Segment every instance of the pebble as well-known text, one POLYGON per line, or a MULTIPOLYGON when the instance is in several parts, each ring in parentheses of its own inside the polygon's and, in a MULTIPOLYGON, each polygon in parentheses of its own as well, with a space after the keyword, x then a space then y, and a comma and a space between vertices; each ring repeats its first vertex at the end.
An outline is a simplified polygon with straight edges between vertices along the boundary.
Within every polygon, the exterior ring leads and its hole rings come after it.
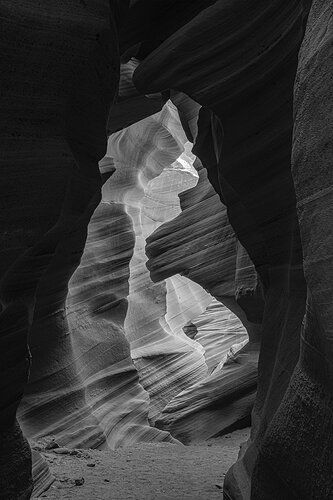
POLYGON ((58 442, 57 444, 56 441, 52 441, 50 442, 45 445, 45 449, 47 450, 56 449, 54 448, 59 448, 58 442))
POLYGON ((86 465, 89 467, 95 467, 96 464, 94 463, 87 463, 86 465))
POLYGON ((66 448, 56 448, 55 450, 54 448, 54 453, 59 454, 70 454, 70 450, 66 448))
POLYGON ((79 479, 75 479, 75 486, 81 486, 83 485, 85 480, 84 479, 83 477, 79 479))

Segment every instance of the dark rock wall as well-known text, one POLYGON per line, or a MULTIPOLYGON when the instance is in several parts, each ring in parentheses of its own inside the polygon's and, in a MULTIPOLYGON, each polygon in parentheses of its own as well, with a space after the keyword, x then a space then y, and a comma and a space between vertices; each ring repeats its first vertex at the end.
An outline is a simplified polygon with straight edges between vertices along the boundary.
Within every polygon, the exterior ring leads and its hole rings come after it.
POLYGON ((143 61, 134 74, 134 80, 138 88, 150 92, 172 88, 182 91, 204 106, 200 116, 198 137, 194 151, 200 158, 204 165, 210 163, 210 180, 228 208, 229 219, 242 243, 252 258, 263 284, 265 300, 263 320, 263 337, 259 365, 258 392, 253 417, 252 439, 246 454, 226 480, 226 495, 248 498, 250 486, 249 478, 267 429, 288 388, 292 374, 299 357, 300 330, 305 308, 306 290, 302 267, 302 254, 296 210, 296 198, 290 166, 293 120, 293 88, 306 13, 302 2, 268 2, 220 1, 201 13, 162 44, 143 61), (215 156, 215 164, 204 159, 215 156))
MULTIPOLYGON (((252 436, 225 480, 225 498, 277 499, 281 498, 328 499, 333 496, 332 429, 333 388, 332 349, 332 153, 332 6, 329 0, 314 1, 301 51, 298 55, 311 2, 307 0, 232 0, 177 2, 173 0, 110 2, 105 0, 42 2, 3 0, 0 6, 1 42, 1 87, 2 111, 0 120, 2 184, 1 190, 0 297, 0 430, 0 498, 29 498, 32 489, 30 449, 16 421, 16 413, 28 379, 30 367, 29 335, 32 348, 41 345, 47 338, 62 338, 69 328, 64 311, 70 277, 79 264, 84 248, 88 222, 99 202, 101 183, 97 162, 105 155, 108 112, 118 88, 119 74, 118 30, 124 63, 134 56, 142 61, 134 73, 134 83, 141 94, 164 93, 164 100, 171 90, 185 93, 202 106, 194 151, 207 171, 209 180, 227 209, 228 218, 241 244, 236 254, 236 303, 246 312, 248 321, 263 325, 257 396, 252 416, 252 436), (244 288, 240 269, 247 267, 247 253, 255 265, 260 282, 253 273, 244 288), (298 63, 298 70, 293 105, 293 87, 298 63)), ((120 125, 109 120, 110 132, 134 121, 134 108, 119 99, 115 113, 129 113, 120 125)), ((161 108, 159 99, 152 104, 133 94, 140 118, 161 108)), ((183 118, 184 130, 194 138, 196 134, 183 118)))
POLYGON ((301 333, 300 356, 281 404, 269 426, 262 444, 253 477, 252 497, 256 499, 279 498, 329 499, 333 497, 333 393, 332 294, 333 272, 332 256, 333 238, 333 206, 332 199, 333 177, 332 166, 333 148, 332 125, 332 71, 333 7, 330 1, 314 1, 310 15, 306 34, 300 51, 294 98, 294 127, 292 161, 292 171, 296 193, 298 216, 302 243, 304 271, 307 285, 306 313, 302 325, 301 333))
POLYGON ((0 490, 2 498, 24 498, 31 490, 31 473, 28 446, 24 444, 15 420, 16 411, 21 399, 28 376, 30 361, 28 338, 34 319, 34 312, 40 279, 45 277, 56 263, 61 275, 59 285, 50 293, 49 314, 62 306, 66 296, 68 278, 78 264, 83 250, 86 228, 90 217, 100 198, 100 179, 97 161, 104 155, 106 146, 106 121, 109 108, 118 85, 119 65, 112 6, 108 1, 95 2, 87 7, 84 2, 22 2, 4 0, 0 5, 1 39, 1 160, 2 186, 0 223, 2 236, 0 247, 1 259, 1 314, 0 357, 1 375, 0 398, 1 402, 0 423, 3 432, 0 444, 0 455, 7 458, 8 467, 1 471, 0 490), (70 255, 63 254, 62 248, 68 239, 76 242, 70 255), (25 450, 18 456, 17 449, 25 450))

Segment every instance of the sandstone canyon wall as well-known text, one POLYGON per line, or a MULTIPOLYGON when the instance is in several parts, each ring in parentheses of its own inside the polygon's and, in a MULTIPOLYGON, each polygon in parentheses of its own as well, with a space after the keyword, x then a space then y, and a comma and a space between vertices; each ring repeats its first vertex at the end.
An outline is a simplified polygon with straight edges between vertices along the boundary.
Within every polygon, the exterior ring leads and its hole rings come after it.
MULTIPOLYGON (((107 155, 100 163, 101 175, 112 174, 103 186, 101 202, 95 210, 88 225, 87 238, 80 264, 70 279, 65 307, 59 302, 50 303, 50 297, 57 299, 54 288, 59 281, 58 261, 40 281, 29 345, 33 358, 29 381, 18 414, 25 435, 39 446, 63 446, 70 447, 115 448, 141 441, 156 442, 162 441, 177 442, 168 432, 185 442, 205 439, 226 430, 235 423, 239 424, 250 414, 255 394, 256 356, 243 375, 245 386, 241 385, 242 376, 232 366, 225 375, 224 361, 231 346, 247 340, 246 331, 235 315, 221 305, 214 308, 211 295, 190 279, 171 273, 165 282, 153 283, 146 267, 145 240, 159 225, 182 213, 178 193, 190 189, 189 194, 198 186, 200 191, 212 193, 210 211, 219 213, 220 201, 204 176, 205 188, 198 181, 200 177, 192 164, 194 159, 181 125, 176 107, 169 101, 160 112, 110 136, 108 142, 107 155), (185 324, 194 319, 201 312, 207 329, 199 341, 190 339, 183 331, 185 324), (208 344, 216 360, 209 363, 208 344), (226 407, 225 399, 233 399, 231 408, 226 407), (218 322, 217 332, 213 327, 213 319, 218 322), (182 400, 180 413, 176 402, 182 400), (226 378, 230 386, 225 394, 226 378), (219 419, 213 407, 218 405, 219 419), (171 407, 172 426, 168 420, 171 407), (153 427, 155 420, 160 429, 153 427), (207 374, 214 369, 214 375, 207 374)), ((218 277, 233 297, 237 245, 231 227, 231 245, 218 277)), ((68 259, 74 244, 69 239, 62 249, 62 259, 68 259)), ((44 470, 44 475, 35 487, 35 495, 49 479, 44 470)), ((202 238, 195 246, 198 254, 205 251, 202 238)), ((42 465, 34 456, 34 471, 42 470, 42 465)), ((184 231, 188 223, 186 217, 181 220, 179 230, 184 231)), ((70 276, 66 273, 60 286, 65 287, 70 276)), ((198 204, 203 196, 192 194, 198 204)), ((219 247, 213 248, 212 264, 219 247)), ((181 252, 181 239, 178 243, 181 252)), ((207 289, 215 290, 206 284, 207 289)))
POLYGON ((302 243, 304 272, 307 286, 306 311, 301 327, 300 344, 300 356, 291 377, 290 383, 281 404, 270 425, 261 448, 253 479, 253 498, 279 498, 276 491, 278 487, 282 495, 287 495, 291 498, 331 498, 333 494, 333 428, 332 411, 333 407, 332 350, 332 224, 333 220, 332 203, 332 191, 333 181, 331 164, 332 160, 332 46, 333 28, 332 21, 333 7, 331 2, 314 1, 310 14, 306 33, 300 52, 294 94, 294 128, 292 158, 292 171, 296 194, 298 217, 302 243), (276 479, 282 477, 286 479, 282 482, 276 479))
MULTIPOLYGON (((147 239, 148 267, 154 280, 167 278, 177 272, 181 273, 199 284, 238 315, 249 333, 250 343, 228 364, 221 363, 220 367, 212 374, 175 397, 167 406, 157 421, 159 427, 167 429, 184 442, 210 437, 247 418, 251 410, 256 389, 257 359, 260 342, 260 323, 249 322, 243 309, 239 307, 235 298, 237 253, 240 249, 234 232, 229 223, 225 207, 210 184, 200 162, 196 160, 194 164, 198 171, 199 179, 197 185, 180 195, 181 213, 174 219, 164 224, 147 239), (241 384, 242 376, 245 383, 241 384)), ((187 122, 187 127, 195 138, 198 106, 187 97, 174 95, 183 124, 187 122)), ((219 352, 218 345, 214 344, 214 351, 223 358, 227 351, 219 352)), ((249 268, 254 274, 253 266, 248 258, 249 268)), ((243 268, 244 276, 250 277, 250 273, 243 268)), ((226 340, 226 330, 224 326, 224 334, 219 337, 226 340)), ((237 343, 244 340, 244 336, 234 340, 237 343)))
POLYGON ((4 1, 1 5, 1 66, 2 81, 1 150, 2 187, 1 234, 1 363, 1 430, 0 451, 1 461, 0 490, 3 498, 28 498, 32 488, 30 451, 16 420, 16 411, 22 397, 28 377, 31 357, 28 345, 28 337, 34 321, 34 312, 40 281, 57 268, 60 275, 51 293, 48 314, 61 314, 66 296, 68 279, 78 264, 83 250, 87 223, 99 202, 101 181, 98 170, 98 162, 105 153, 106 143, 105 128, 110 104, 116 92, 119 75, 119 60, 114 21, 116 9, 108 2, 94 3, 88 12, 83 4, 47 4, 43 9, 33 2, 4 1))
MULTIPOLYGON (((240 240, 253 260, 263 285, 265 302, 262 330, 263 335, 259 363, 258 393, 252 419, 252 436, 245 454, 231 471, 225 483, 226 498, 249 498, 252 472, 257 460, 252 483, 252 498, 278 498, 281 493, 298 497, 308 496, 301 479, 285 469, 283 478, 277 472, 281 459, 268 444, 273 433, 276 440, 284 438, 283 426, 288 424, 282 409, 290 397, 291 377, 300 356, 300 332, 305 309, 306 289, 302 266, 302 249, 296 212, 296 197, 290 166, 291 145, 293 124, 293 89, 298 54, 309 4, 298 2, 246 2, 224 2, 220 1, 203 11, 149 54, 134 73, 134 80, 139 89, 146 92, 155 92, 175 88, 187 94, 204 107, 200 112, 198 136, 194 150, 208 170, 211 182, 227 206, 230 221, 240 240), (266 492, 261 467, 270 468, 274 481, 266 492), (201 40, 205 40, 205 50, 201 40)), ((306 442, 306 430, 304 426, 298 429, 301 442, 306 442)), ((320 480, 317 474, 315 481, 313 477, 312 495, 320 480)))
MULTIPOLYGON (((169 101, 159 115, 154 115, 110 136, 107 153, 113 157, 117 170, 107 185, 107 196, 124 202, 132 219, 136 237, 136 242, 129 281, 129 307, 125 322, 125 333, 130 342, 132 357, 139 373, 141 382, 149 394, 151 403, 150 416, 151 423, 159 417, 159 426, 164 427, 159 415, 170 401, 184 391, 196 386, 197 382, 206 380, 207 365, 202 344, 192 341, 184 335, 182 328, 213 300, 209 294, 186 278, 176 275, 177 271, 169 258, 170 270, 165 282, 153 283, 146 268, 145 238, 166 220, 173 219, 181 210, 177 194, 192 187, 191 194, 198 182, 198 175, 192 165, 190 145, 186 140, 175 106, 169 101)), ((181 234, 187 231, 190 219, 182 217, 178 225, 178 231, 174 231, 173 244, 178 255, 184 255, 190 265, 198 267, 197 258, 201 253, 213 261, 218 249, 206 240, 205 248, 192 220, 192 253, 183 250, 181 234), (211 252, 214 257, 209 257, 208 244, 212 247, 211 252)), ((229 313, 230 322, 237 325, 233 336, 227 334, 227 328, 220 323, 219 337, 215 336, 213 343, 215 355, 220 362, 233 343, 246 339, 246 334, 236 317, 229 313), (222 348, 218 348, 218 341, 226 343, 222 348)), ((235 276, 236 248, 234 234, 229 253, 231 258, 224 263, 220 273, 222 281, 230 282, 230 298, 233 293, 233 281, 235 276)), ((197 435, 209 437, 229 426, 221 419, 204 434, 197 431, 197 435)), ((206 398, 203 408, 214 403, 209 394, 209 388, 204 381, 200 397, 206 398)), ((252 382, 251 396, 244 415, 249 415, 252 405, 255 386, 252 382)), ((182 441, 192 439, 189 434, 177 433, 174 427, 172 433, 182 441)), ((216 195, 209 209, 218 213, 220 203, 216 195)), ((197 424, 200 418, 198 406, 194 404, 194 419, 197 424)), ((238 421, 237 412, 233 412, 232 423, 238 421)), ((208 427, 207 417, 203 417, 203 426, 208 427)), ((178 257, 178 270, 182 271, 181 262, 178 257)), ((209 323, 207 337, 212 334, 209 323)), ((227 313, 221 308, 216 314, 227 313)), ((211 292, 210 286, 204 283, 206 289, 211 292)), ((195 198, 198 204, 202 196, 195 198)), ((196 209, 202 214, 201 206, 196 209)), ((184 414, 179 417, 184 422, 184 414)), ((214 419, 212 410, 209 416, 214 419)))
MULTIPOLYGON (((332 361, 332 142, 332 5, 328 0, 314 1, 307 21, 311 1, 217 0, 156 0, 37 3, 6 0, 0 4, 2 62, 1 171, 0 354, 0 499, 28 499, 32 491, 32 455, 27 439, 48 445, 50 440, 68 447, 114 448, 140 441, 192 442, 213 436, 248 421, 253 404, 251 437, 225 479, 225 499, 329 499, 333 496, 332 361)), ((44 463, 34 449, 35 492, 41 492, 51 481, 44 463)))

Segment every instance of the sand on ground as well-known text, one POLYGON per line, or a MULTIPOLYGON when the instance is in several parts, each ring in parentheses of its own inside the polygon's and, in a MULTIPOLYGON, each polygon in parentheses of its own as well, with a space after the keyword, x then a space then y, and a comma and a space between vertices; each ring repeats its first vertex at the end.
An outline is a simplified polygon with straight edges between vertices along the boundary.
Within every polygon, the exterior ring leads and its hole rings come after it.
POLYGON ((56 449, 41 453, 49 465, 55 480, 49 489, 38 498, 54 499, 115 500, 180 500, 184 499, 199 500, 223 499, 223 480, 228 469, 236 461, 240 445, 249 437, 249 429, 242 429, 225 436, 189 446, 169 444, 139 444, 132 447, 118 449, 115 451, 77 450, 71 455, 62 449, 63 454, 56 453, 56 449))

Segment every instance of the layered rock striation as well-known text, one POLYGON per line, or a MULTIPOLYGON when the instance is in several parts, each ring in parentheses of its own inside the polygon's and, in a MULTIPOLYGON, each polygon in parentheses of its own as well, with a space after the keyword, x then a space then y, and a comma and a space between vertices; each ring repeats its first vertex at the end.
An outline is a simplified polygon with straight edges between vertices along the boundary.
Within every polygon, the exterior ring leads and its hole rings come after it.
MULTIPOLYGON (((116 92, 119 75, 119 59, 116 38, 114 6, 105 1, 92 4, 88 11, 83 3, 37 5, 33 2, 4 1, 1 5, 1 49, 4 56, 1 60, 2 87, 1 143, 2 199, 1 222, 1 283, 0 288, 1 316, 0 355, 1 377, 0 398, 1 402, 0 419, 1 430, 0 453, 3 461, 0 478, 0 492, 6 498, 28 498, 32 488, 30 452, 16 421, 16 410, 20 403, 28 379, 31 357, 28 344, 35 318, 40 282, 57 267, 59 275, 49 298, 49 315, 55 314, 64 307, 69 277, 78 265, 83 249, 87 224, 93 211, 99 203, 101 182, 98 170, 98 162, 105 153, 106 143, 105 128, 109 107, 116 92), (66 258, 64 249, 70 241, 72 246, 66 258)), ((50 333, 47 329, 43 331, 45 338, 50 333)))
POLYGON ((146 265, 145 238, 163 221, 176 215, 180 211, 177 193, 197 183, 197 174, 189 162, 177 160, 183 152, 186 139, 181 126, 176 108, 170 101, 164 107, 161 112, 110 136, 108 143, 108 155, 112 155, 117 171, 106 187, 105 196, 114 201, 121 200, 132 220, 136 238, 133 257, 130 263, 129 292, 128 300, 129 306, 125 322, 125 333, 131 345, 131 355, 138 370, 141 383, 150 395, 150 418, 152 422, 174 396, 206 375, 207 369, 201 346, 186 337, 181 328, 191 317, 190 308, 177 298, 177 289, 187 287, 195 300, 196 314, 199 309, 202 313, 211 299, 201 288, 179 280, 168 284, 164 282, 156 284, 151 281, 146 265))
POLYGON ((302 243, 304 272, 307 286, 306 311, 301 328, 299 359, 292 374, 287 391, 265 435, 254 472, 252 494, 253 498, 278 498, 280 494, 296 498, 330 499, 333 494, 333 440, 332 417, 333 373, 332 326, 333 322, 332 299, 332 224, 333 216, 332 193, 333 181, 331 164, 333 152, 332 123, 332 45, 333 31, 332 20, 333 8, 330 2, 313 1, 304 41, 300 50, 294 96, 294 125, 292 159, 292 173, 296 193, 298 217, 302 243))
MULTIPOLYGON (((180 439, 187 442, 199 439, 200 435, 206 438, 225 431, 232 425, 245 421, 251 413, 256 389, 257 365, 260 342, 260 319, 254 313, 249 321, 244 310, 237 304, 236 291, 240 293, 252 312, 258 312, 262 306, 262 301, 256 299, 256 289, 258 280, 252 264, 244 249, 238 243, 234 232, 229 223, 225 207, 208 180, 206 171, 197 159, 194 164, 197 169, 199 177, 198 183, 189 190, 180 194, 181 213, 175 218, 159 227, 147 240, 148 267, 155 282, 169 277, 178 272, 199 284, 236 314, 248 330, 250 342, 241 352, 240 357, 234 359, 233 369, 225 372, 223 359, 233 344, 243 342, 247 337, 246 331, 233 314, 229 313, 228 326, 223 325, 219 317, 219 331, 214 340, 214 354, 220 359, 217 371, 178 395, 169 403, 157 421, 157 425, 161 428, 169 430, 180 439), (239 399, 238 384, 242 378, 245 382, 240 392, 245 393, 246 404, 233 405, 239 399), (228 328, 232 327, 232 323, 238 324, 233 336, 228 335, 228 328), (225 343, 223 350, 219 344, 225 343), (216 391, 211 390, 215 384, 216 391), (228 400, 232 408, 228 407, 228 400)), ((195 138, 197 133, 198 105, 186 96, 173 93, 173 100, 177 104, 183 126, 190 138, 195 138)), ((211 323, 208 328, 212 337, 214 327, 211 323)), ((227 314, 224 306, 217 314, 227 314)), ((209 318, 209 311, 205 311, 204 317, 209 318)), ((198 335, 191 335, 196 341, 198 335)), ((208 356, 207 343, 206 348, 206 360, 208 356)))
MULTIPOLYGON (((65 310, 60 311, 59 316, 45 314, 45 309, 40 306, 38 319, 32 332, 31 349, 33 360, 29 384, 19 411, 19 419, 27 437, 36 440, 45 436, 51 436, 59 446, 82 448, 115 448, 121 445, 142 441, 173 441, 167 433, 161 433, 150 427, 147 420, 149 404, 149 397, 140 384, 137 372, 131 359, 129 345, 125 337, 123 327, 127 309, 129 262, 133 254, 134 238, 131 221, 121 205, 102 201, 94 212, 88 227, 88 236, 80 265, 70 280, 65 310), (45 330, 54 332, 51 340, 42 338, 45 330), (59 326, 61 319, 66 323, 59 326)), ((55 283, 57 276, 48 275, 48 285, 55 283)), ((44 288, 42 296, 47 298, 51 295, 44 288)))
POLYGON ((332 7, 330 1, 198 0, 140 0, 120 2, 94 1, 38 5, 6 0, 0 4, 2 63, 1 163, 2 167, 0 270, 0 497, 28 499, 32 491, 32 469, 38 480, 36 495, 53 480, 36 449, 32 454, 26 437, 67 446, 110 448, 139 441, 189 442, 215 435, 248 421, 256 390, 251 437, 225 479, 224 494, 227 499, 332 498, 332 366, 331 185, 331 77, 332 7), (238 316, 244 327, 231 328, 236 317, 229 317, 225 335, 218 335, 216 310, 223 305, 238 316), (306 36, 299 52, 310 7, 306 36), (260 350, 257 385, 257 361, 260 350))
POLYGON ((228 476, 225 488, 230 497, 249 498, 251 474, 267 429, 287 391, 293 371, 299 359, 300 330, 305 308, 305 284, 302 267, 302 250, 296 213, 296 197, 290 166, 290 161, 293 121, 292 99, 298 52, 301 43, 308 6, 299 1, 289 2, 229 2, 217 1, 199 14, 162 43, 146 57, 134 73, 134 80, 140 91, 151 92, 173 89, 184 92, 201 105, 197 139, 194 151, 208 169, 210 181, 228 208, 229 219, 240 241, 252 259, 262 282, 264 295, 263 334, 259 365, 258 391, 252 419, 252 435, 248 450, 243 458, 228 476))

